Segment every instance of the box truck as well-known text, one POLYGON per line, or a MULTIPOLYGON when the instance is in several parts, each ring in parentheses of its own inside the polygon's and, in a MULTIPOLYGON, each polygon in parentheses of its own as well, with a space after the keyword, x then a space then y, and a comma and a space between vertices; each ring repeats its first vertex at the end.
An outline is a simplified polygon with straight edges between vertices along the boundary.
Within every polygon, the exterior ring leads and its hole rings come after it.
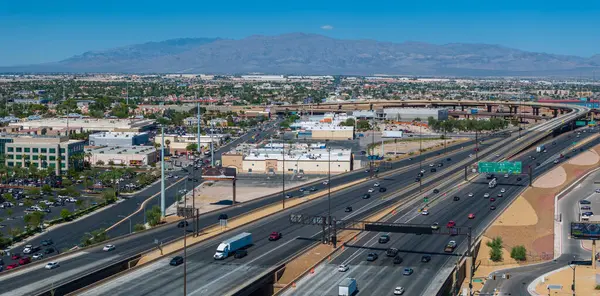
POLYGON ((536 148, 536 152, 539 153, 543 152, 545 150, 545 146, 543 145, 538 146, 536 148))
POLYGON ((340 282, 339 285, 339 290, 338 295, 341 296, 349 296, 353 295, 358 291, 356 279, 352 278, 347 278, 340 282))
POLYGON ((216 252, 213 256, 215 260, 220 260, 224 259, 233 254, 238 250, 248 246, 252 244, 252 237, 251 233, 243 232, 222 242, 217 248, 216 252))

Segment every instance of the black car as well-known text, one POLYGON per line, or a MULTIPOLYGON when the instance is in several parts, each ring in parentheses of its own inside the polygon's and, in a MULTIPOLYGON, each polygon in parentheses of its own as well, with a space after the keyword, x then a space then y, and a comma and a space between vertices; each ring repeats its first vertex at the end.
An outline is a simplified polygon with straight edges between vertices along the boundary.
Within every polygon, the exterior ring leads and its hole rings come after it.
POLYGON ((433 192, 434 194, 438 194, 439 192, 439 190, 438 189, 434 189, 433 192))
POLYGON ((182 258, 184 257, 178 256, 172 258, 169 264, 172 266, 177 266, 183 263, 184 259, 182 258))
POLYGON ((367 261, 375 261, 378 257, 379 256, 375 253, 369 253, 367 256, 367 261))
POLYGON ((517 177, 517 181, 521 181, 523 179, 521 177, 517 177))
POLYGON ((443 163, 440 163, 439 162, 438 167, 442 167, 443 165, 443 163))
POLYGON ((580 200, 579 203, 582 204, 591 204, 591 201, 587 200, 580 200))
POLYGON ((424 174, 420 172, 419 174, 418 172, 418 177, 423 177, 424 175, 424 174))
POLYGON ((41 243, 42 246, 48 246, 53 244, 53 243, 52 239, 48 239, 46 240, 42 240, 41 243))
POLYGON ((382 244, 384 244, 390 241, 390 236, 388 235, 381 235, 379 238, 378 242, 382 244))
POLYGON ((241 250, 237 250, 234 255, 234 258, 239 259, 244 257, 247 256, 248 253, 247 252, 245 249, 239 249, 241 250))
POLYGON ((540 166, 541 165, 538 161, 536 164, 536 166, 540 166))
POLYGON ((226 220, 228 219, 228 215, 226 214, 220 214, 218 218, 218 220, 226 220))
POLYGON ((455 201, 459 201, 460 199, 460 197, 458 196, 454 196, 453 199, 455 201))
POLYGON ((368 194, 365 194, 361 197, 364 199, 369 199, 370 198, 370 194, 366 193, 368 194))
POLYGON ((421 180, 421 178, 417 177, 416 179, 415 177, 415 182, 420 182, 421 180))
POLYGON ((380 187, 379 190, 379 192, 385 192, 388 190, 384 187, 380 187))
POLYGON ((496 208, 496 206, 495 205, 491 205, 490 208, 490 210, 495 210, 496 208))
POLYGON ((317 190, 317 188, 313 186, 310 188, 311 193, 312 192, 318 191, 317 190))
POLYGON ((445 159, 448 161, 449 161, 453 160, 450 158, 445 159))
POLYGON ((402 257, 398 256, 395 256, 393 262, 395 264, 401 264, 403 261, 402 257))
POLYGON ((390 248, 386 250, 386 256, 390 257, 394 257, 398 254, 399 250, 396 248, 390 248))
POLYGON ((437 172, 436 168, 432 168, 431 167, 430 172, 437 172))
POLYGON ((345 212, 352 212, 353 208, 350 206, 349 206, 345 208, 345 212))
POLYGON ((431 256, 427 255, 424 255, 423 257, 422 255, 421 262, 426 263, 430 261, 431 260, 431 256))
POLYGON ((54 248, 46 248, 44 252, 46 254, 50 254, 54 252, 54 248))
POLYGON ((178 229, 179 228, 187 227, 189 225, 187 221, 183 220, 185 221, 180 221, 177 225, 178 229))

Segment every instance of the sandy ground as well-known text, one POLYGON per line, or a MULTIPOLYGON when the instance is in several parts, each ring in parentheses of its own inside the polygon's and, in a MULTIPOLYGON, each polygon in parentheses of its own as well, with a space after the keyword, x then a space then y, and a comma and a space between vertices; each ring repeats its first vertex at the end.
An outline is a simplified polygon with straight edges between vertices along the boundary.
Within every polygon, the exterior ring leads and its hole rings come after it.
MULTIPOLYGON (((501 266, 501 268, 507 268, 520 266, 511 258, 510 259, 510 254, 507 250, 503 249, 503 262, 497 263, 488 260, 489 256, 490 248, 485 244, 492 240, 484 236, 482 239, 481 246, 479 250, 478 258, 485 258, 487 258, 483 260, 479 259, 475 262, 475 270, 473 278, 475 279, 480 278, 484 281, 480 283, 476 282, 473 282, 473 291, 480 291, 483 287, 487 280, 488 275, 496 270, 501 266)), ((468 279, 465 278, 462 287, 468 287, 468 279)))
POLYGON ((538 220, 537 214, 531 205, 526 199, 521 196, 519 196, 509 208, 503 213, 500 216, 495 222, 494 225, 501 226, 524 226, 533 225, 537 224, 538 220))
MULTIPOLYGON (((398 141, 398 143, 384 143, 384 154, 388 157, 387 152, 395 152, 395 154, 407 154, 411 152, 418 152, 420 147, 421 147, 419 141, 398 141)), ((434 147, 443 148, 444 140, 423 140, 422 143, 422 148, 425 149, 433 148, 434 147)), ((467 139, 449 139, 446 143, 447 147, 448 146, 458 141, 464 141, 467 139)), ((377 145, 375 149, 375 153, 379 153, 381 149, 381 145, 377 145)))
POLYGON ((563 185, 566 180, 567 180, 567 176, 566 172, 562 166, 556 167, 539 178, 534 181, 532 185, 537 188, 552 188, 557 187, 563 185))
MULTIPOLYGON (((211 211, 220 208, 226 207, 228 205, 219 205, 211 204, 225 200, 231 201, 233 198, 233 188, 231 182, 223 181, 219 182, 205 182, 195 188, 195 199, 196 207, 200 208, 200 213, 211 211)), ((266 175, 265 179, 243 180, 238 181, 236 185, 236 202, 244 202, 282 191, 281 185, 268 182, 266 175)), ((315 181, 315 179, 323 177, 306 177, 302 180, 290 181, 286 179, 286 188, 291 188, 315 181)), ((176 203, 166 209, 167 215, 175 214, 177 205, 176 203)), ((185 203, 192 206, 192 192, 188 192, 185 203)), ((184 200, 181 200, 180 206, 184 206, 184 200)))
POLYGON ((589 165, 594 164, 600 161, 600 156, 595 151, 591 150, 582 153, 576 157, 570 159, 567 163, 574 165, 589 165))
MULTIPOLYGON (((568 267, 558 272, 550 275, 546 278, 545 283, 539 282, 535 289, 536 292, 541 295, 548 295, 548 285, 562 285, 562 290, 551 290, 551 295, 572 295, 571 286, 573 279, 573 270, 568 267)), ((598 270, 594 270, 589 266, 577 266, 575 271, 576 283, 575 295, 582 295, 590 296, 595 295, 600 295, 600 291, 595 290, 596 283, 595 278, 598 270)))

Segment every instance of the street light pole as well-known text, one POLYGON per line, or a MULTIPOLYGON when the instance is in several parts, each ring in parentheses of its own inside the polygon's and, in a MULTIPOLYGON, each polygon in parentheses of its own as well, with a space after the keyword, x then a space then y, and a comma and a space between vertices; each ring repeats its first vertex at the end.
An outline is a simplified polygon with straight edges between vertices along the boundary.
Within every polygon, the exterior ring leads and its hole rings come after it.
MULTIPOLYGON (((574 296, 576 295, 575 290, 575 284, 576 270, 576 266, 572 261, 570 265, 569 263, 569 267, 573 270, 573 276, 571 289, 572 291, 572 295, 574 296)), ((591 259, 594 260, 595 260, 595 258, 591 259)))
POLYGON ((183 259, 184 277, 183 279, 184 283, 183 287, 184 289, 184 296, 187 295, 187 269, 186 265, 187 257, 187 198, 184 198, 184 217, 183 230, 184 250, 184 261, 183 259))
POLYGON ((285 190, 285 142, 286 141, 282 142, 282 208, 285 209, 285 201, 286 197, 285 190))
POLYGON ((165 157, 165 150, 164 129, 164 125, 161 125, 161 198, 160 202, 161 208, 161 218, 165 218, 165 165, 164 161, 165 157))

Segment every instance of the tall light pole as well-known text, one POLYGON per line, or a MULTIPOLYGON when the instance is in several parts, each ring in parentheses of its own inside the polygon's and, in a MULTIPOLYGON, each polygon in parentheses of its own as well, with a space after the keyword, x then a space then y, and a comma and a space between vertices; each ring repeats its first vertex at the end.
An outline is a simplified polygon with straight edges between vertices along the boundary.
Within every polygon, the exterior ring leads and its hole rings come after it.
POLYGON ((211 156, 211 166, 214 167, 214 152, 213 135, 214 126, 211 122, 210 127, 210 138, 211 146, 210 144, 211 156))
POLYGON ((165 149, 164 130, 164 125, 161 125, 161 198, 160 202, 161 208, 161 218, 165 218, 165 165, 164 161, 165 157, 165 149))
POLYGON ((184 198, 184 215, 183 230, 184 250, 184 261, 183 259, 184 276, 183 280, 184 282, 183 286, 184 290, 184 296, 187 295, 187 270, 186 266, 187 256, 187 208, 187 198, 184 198))
POLYGON ((282 144, 282 206, 284 210, 285 208, 285 201, 286 197, 285 190, 285 141, 283 141, 282 144))
POLYGON ((201 114, 200 103, 198 100, 197 105, 197 151, 200 155, 201 149, 201 114))
MULTIPOLYGON (((575 290, 576 271, 576 266, 572 261, 571 264, 567 265, 573 270, 572 287, 571 285, 572 295, 574 296, 576 295, 575 290)), ((592 257, 592 260, 597 260, 593 257, 595 257, 595 253, 592 257)))

